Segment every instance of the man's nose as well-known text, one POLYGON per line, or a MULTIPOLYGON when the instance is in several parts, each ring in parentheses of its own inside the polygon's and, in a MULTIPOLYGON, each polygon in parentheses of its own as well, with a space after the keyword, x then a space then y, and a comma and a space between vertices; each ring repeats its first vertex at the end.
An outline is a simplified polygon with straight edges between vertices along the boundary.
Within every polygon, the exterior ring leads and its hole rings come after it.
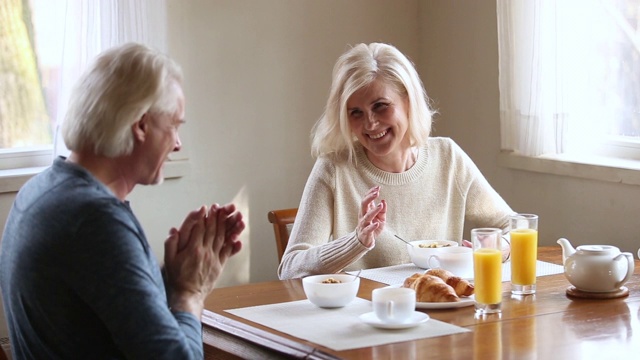
POLYGON ((176 152, 181 150, 182 144, 179 135, 177 135, 175 145, 173 151, 176 152))

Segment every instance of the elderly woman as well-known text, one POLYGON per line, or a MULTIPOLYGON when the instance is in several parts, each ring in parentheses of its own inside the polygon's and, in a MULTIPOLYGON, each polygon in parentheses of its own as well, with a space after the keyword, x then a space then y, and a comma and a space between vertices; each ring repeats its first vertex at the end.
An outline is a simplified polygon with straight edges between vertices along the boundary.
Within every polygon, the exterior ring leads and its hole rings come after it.
POLYGON ((513 210, 490 185, 470 158, 455 142, 448 138, 430 137, 433 110, 429 108, 427 95, 415 68, 408 58, 390 44, 358 44, 341 56, 334 67, 332 85, 325 111, 312 130, 312 154, 317 160, 307 181, 287 247, 278 270, 281 280, 315 274, 388 266, 410 262, 404 243, 393 237, 396 234, 406 239, 462 239, 465 220, 474 225, 507 229, 513 210))

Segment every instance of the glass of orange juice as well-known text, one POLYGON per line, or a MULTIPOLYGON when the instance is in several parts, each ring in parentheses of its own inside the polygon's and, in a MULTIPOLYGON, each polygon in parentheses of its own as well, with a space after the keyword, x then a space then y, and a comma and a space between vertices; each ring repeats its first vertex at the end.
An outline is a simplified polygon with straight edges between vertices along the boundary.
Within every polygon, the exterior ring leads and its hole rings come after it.
POLYGON ((511 272, 512 294, 519 295, 535 294, 536 290, 536 270, 538 239, 538 216, 534 214, 517 214, 511 217, 510 226, 511 258, 511 272))
POLYGON ((501 250, 502 238, 502 230, 497 228, 477 228, 471 230, 471 236, 473 248, 474 277, 475 297, 475 305, 476 313, 480 315, 501 312, 502 288, 502 254, 501 250))

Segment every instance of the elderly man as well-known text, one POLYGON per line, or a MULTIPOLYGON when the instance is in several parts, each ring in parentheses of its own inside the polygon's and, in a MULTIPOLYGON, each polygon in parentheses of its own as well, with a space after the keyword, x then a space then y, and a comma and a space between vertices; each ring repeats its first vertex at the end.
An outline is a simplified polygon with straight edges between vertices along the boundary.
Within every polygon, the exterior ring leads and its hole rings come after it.
POLYGON ((206 296, 210 293, 228 258, 240 251, 239 236, 246 225, 234 205, 203 207, 188 214, 179 228, 171 228, 165 244, 164 269, 160 269, 140 225, 125 199, 137 184, 157 184, 163 181, 162 166, 169 153, 180 150, 179 127, 183 122, 185 109, 181 70, 171 59, 140 44, 125 44, 102 53, 81 77, 74 91, 62 130, 64 140, 71 153, 68 158, 58 158, 50 168, 30 180, 19 192, 8 217, 0 249, 0 280, 14 358, 57 359, 121 358, 144 359, 184 359, 203 358, 201 316, 206 296))

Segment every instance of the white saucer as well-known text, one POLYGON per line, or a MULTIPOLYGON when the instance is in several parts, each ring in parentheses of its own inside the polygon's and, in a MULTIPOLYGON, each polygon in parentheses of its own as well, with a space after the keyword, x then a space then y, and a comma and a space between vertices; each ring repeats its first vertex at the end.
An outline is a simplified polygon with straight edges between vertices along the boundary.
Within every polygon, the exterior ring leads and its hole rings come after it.
POLYGON ((374 312, 371 312, 360 315, 359 317, 363 322, 375 327, 385 329, 404 329, 414 327, 429 320, 430 317, 426 314, 421 312, 415 311, 409 320, 405 322, 401 323, 387 323, 383 322, 376 316, 374 312))

